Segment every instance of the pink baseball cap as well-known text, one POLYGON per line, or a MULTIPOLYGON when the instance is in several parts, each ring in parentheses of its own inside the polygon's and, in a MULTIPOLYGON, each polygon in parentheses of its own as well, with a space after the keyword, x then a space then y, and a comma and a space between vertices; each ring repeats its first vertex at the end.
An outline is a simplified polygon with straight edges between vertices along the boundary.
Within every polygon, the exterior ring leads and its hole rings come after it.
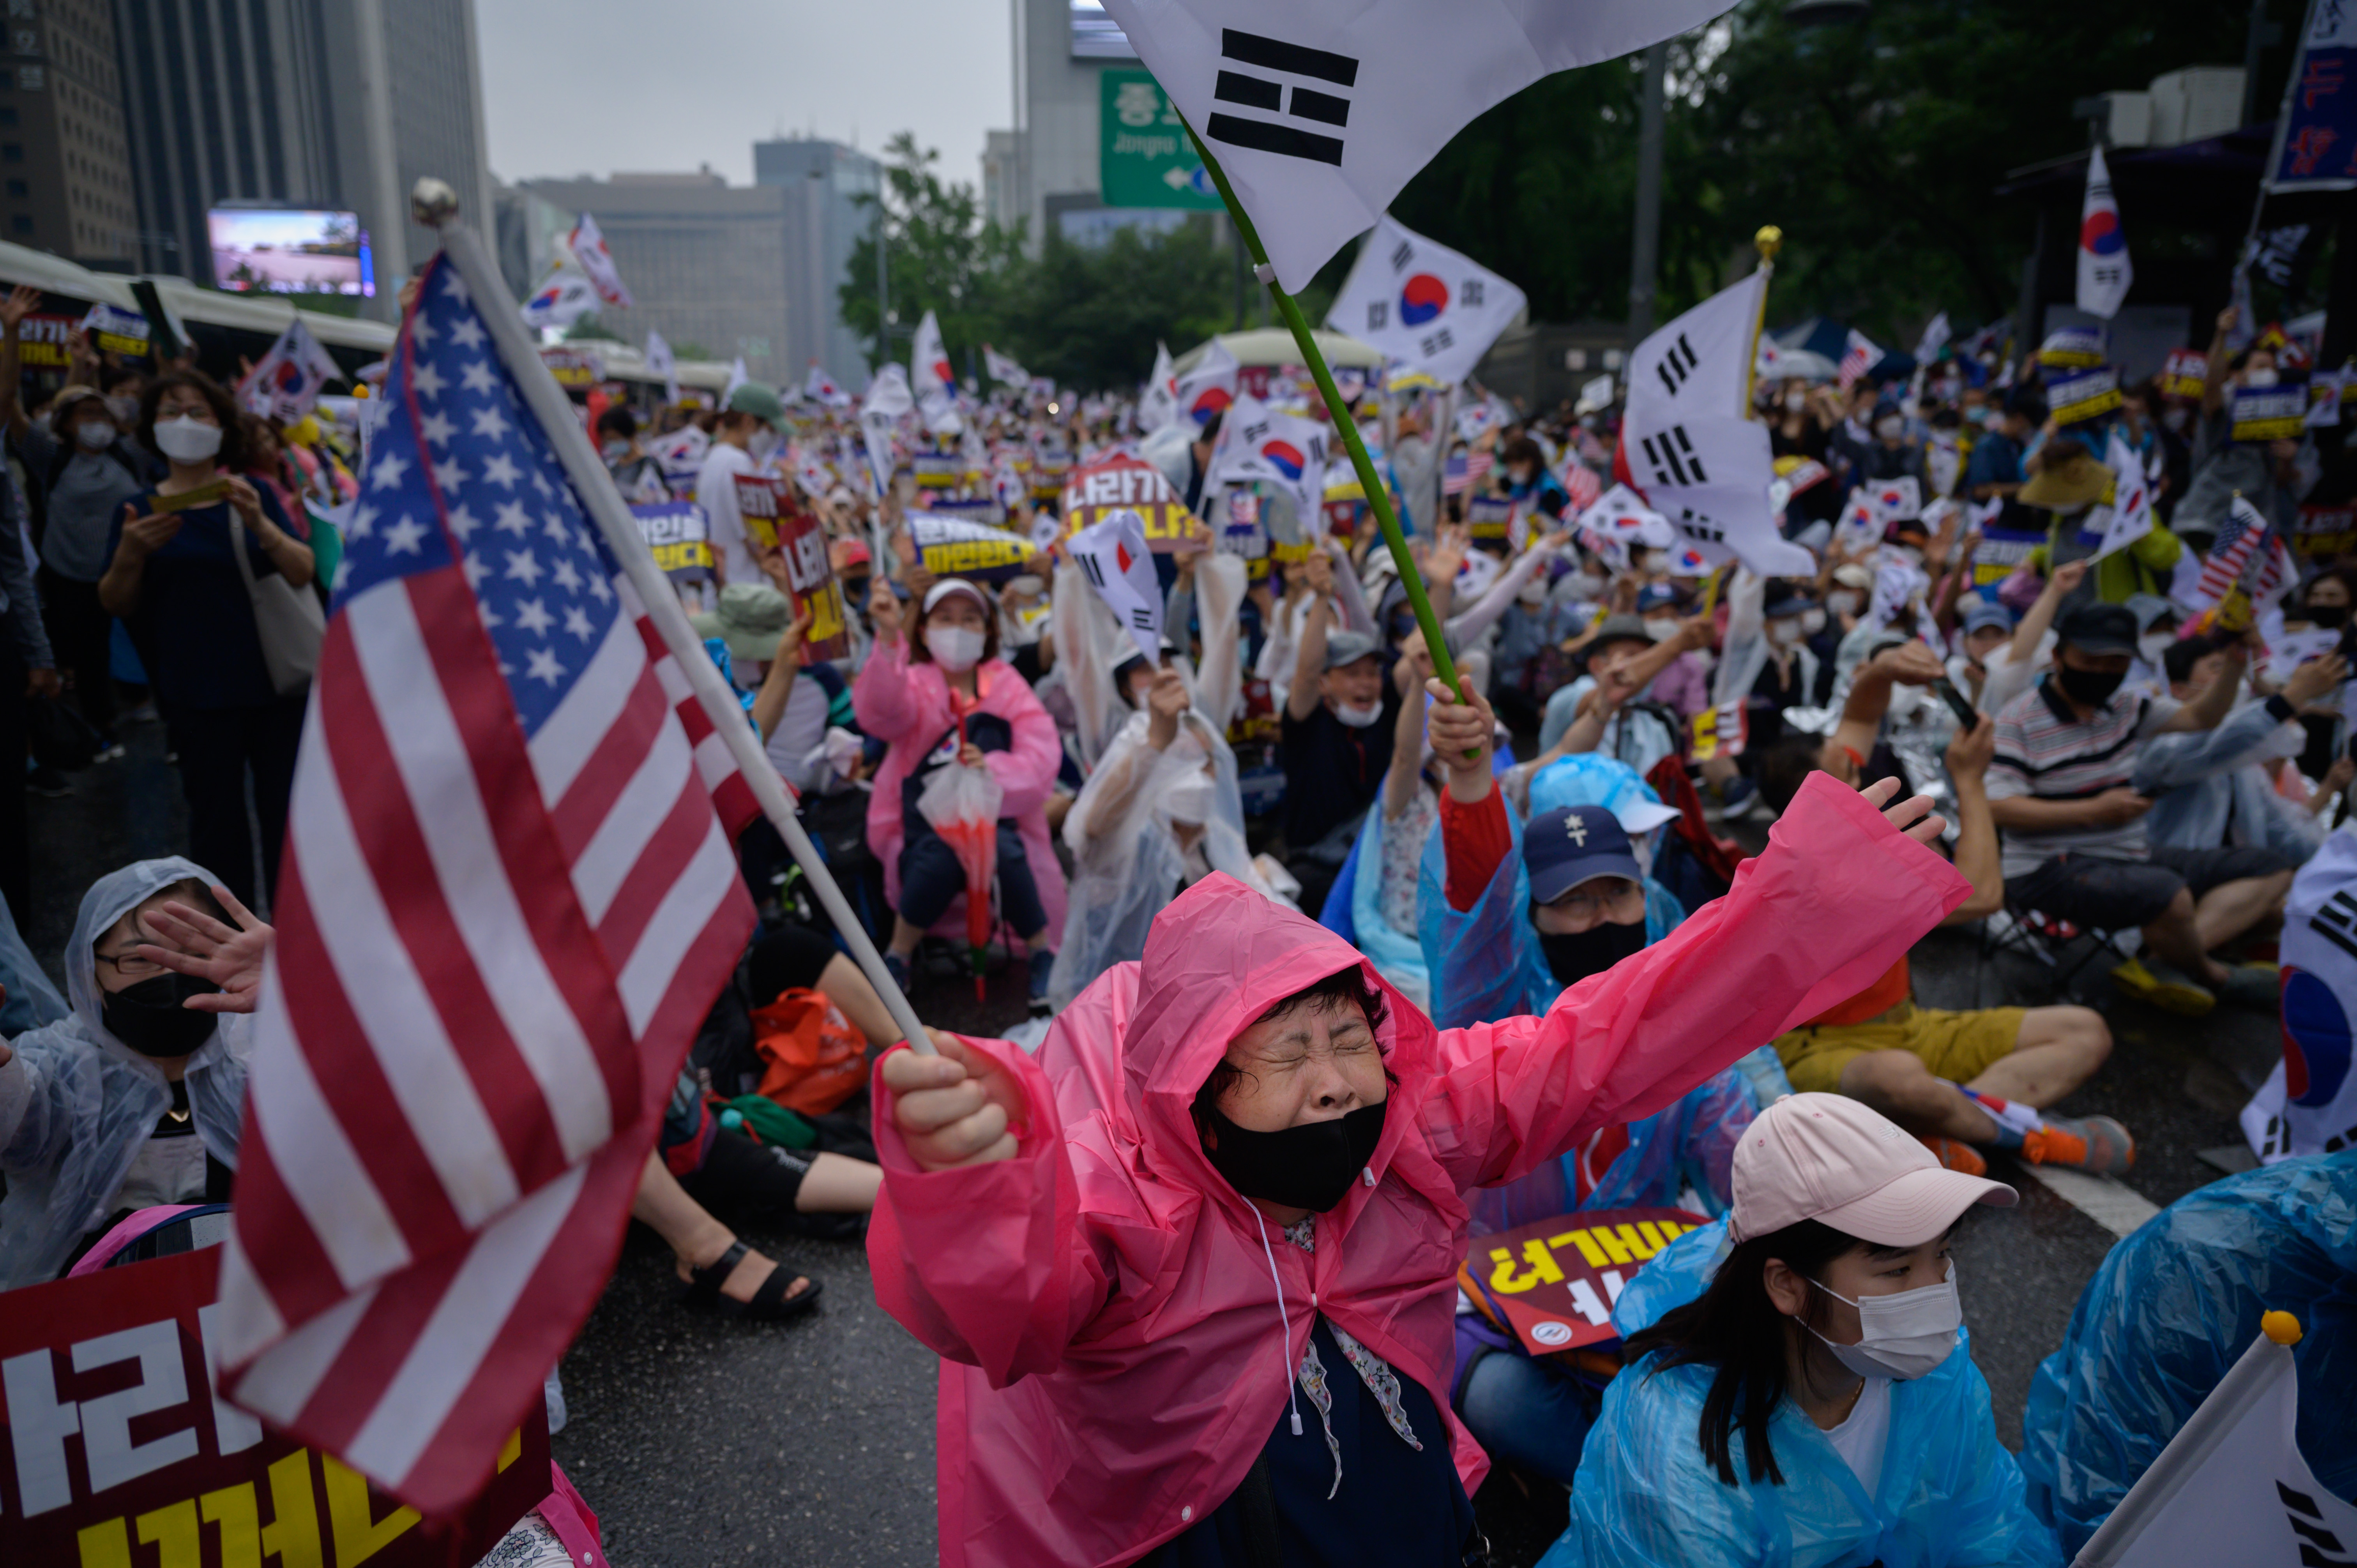
POLYGON ((1977 1203, 2007 1208, 2018 1202, 2017 1190, 2004 1184, 1944 1168, 1923 1144, 1865 1104, 1839 1094, 1804 1093, 1780 1098, 1743 1134, 1733 1159, 1729 1239, 1739 1243, 1810 1219, 1878 1246, 1916 1247, 1944 1233, 1965 1209, 1977 1203))

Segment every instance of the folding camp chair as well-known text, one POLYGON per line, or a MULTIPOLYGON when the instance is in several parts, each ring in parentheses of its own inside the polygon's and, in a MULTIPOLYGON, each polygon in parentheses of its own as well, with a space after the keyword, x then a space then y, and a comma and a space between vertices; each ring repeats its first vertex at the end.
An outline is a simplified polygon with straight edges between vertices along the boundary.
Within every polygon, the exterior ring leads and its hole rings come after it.
POLYGON ((1983 966, 2003 953, 2033 958, 2052 971, 2052 993, 2064 994, 2078 973, 2099 955, 2108 953, 2115 962, 2131 959, 2140 944, 2140 934, 2133 929, 2116 931, 2088 928, 2027 908, 2008 898, 2004 908, 1983 922, 1978 957, 1983 966), (2089 939, 2082 948, 2077 940, 2089 939))

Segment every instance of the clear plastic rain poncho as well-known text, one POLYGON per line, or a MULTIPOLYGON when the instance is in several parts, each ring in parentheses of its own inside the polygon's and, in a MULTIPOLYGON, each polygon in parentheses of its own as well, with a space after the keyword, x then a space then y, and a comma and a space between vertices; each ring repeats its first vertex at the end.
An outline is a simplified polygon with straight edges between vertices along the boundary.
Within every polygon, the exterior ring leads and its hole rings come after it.
MULTIPOLYGON (((1739 1427, 1730 1442, 1738 1482, 1729 1487, 1703 1458, 1697 1436, 1703 1403, 1717 1371, 1706 1364, 1659 1369, 1653 1359, 1622 1369, 1607 1390, 1601 1415, 1588 1434, 1571 1495, 1569 1527, 1541 1561, 1540 1568, 1710 1568, 1753 1564, 1781 1568, 1931 1568, 1946 1563, 2051 1568, 2061 1561, 2052 1535, 2028 1511, 2020 1467, 1996 1440, 1987 1386, 1971 1358, 1968 1328, 1947 1360, 1925 1377, 1892 1383, 1889 1430, 1878 1487, 1872 1498, 1823 1432, 1788 1399, 1772 1418, 1770 1442, 1784 1485, 1749 1479, 1746 1444, 1739 1427)), ((1647 1263, 1614 1305, 1614 1324, 1625 1337, 1699 1294, 1727 1252, 1724 1221, 1683 1235, 1647 1263)))
POLYGON ((1198 560, 1195 582, 1206 639, 1201 671, 1189 671, 1183 658, 1173 655, 1171 665, 1189 680, 1194 703, 1180 719, 1177 740, 1157 755, 1147 743, 1150 714, 1138 709, 1114 725, 1106 706, 1127 711, 1112 689, 1112 673, 1135 650, 1075 571, 1069 585, 1059 581, 1060 661, 1070 637, 1089 650, 1070 670, 1088 672, 1072 686, 1076 705, 1102 716, 1096 729, 1108 737, 1061 830, 1073 863, 1065 928, 1049 981, 1049 999, 1060 1011, 1110 966, 1142 957, 1150 923, 1193 872, 1222 871, 1267 897, 1276 897, 1254 865, 1245 839, 1237 765, 1222 731, 1238 695, 1238 612, 1244 590, 1245 564, 1240 557, 1208 555, 1198 560), (1182 849, 1181 827, 1200 839, 1182 849))
MULTIPOLYGON (((1509 805, 1510 849, 1470 911, 1451 908, 1445 894, 1447 869, 1441 832, 1435 832, 1425 844, 1417 897, 1419 934, 1431 994, 1429 1015, 1439 1028, 1461 1027, 1523 1014, 1543 1015, 1562 988, 1548 969, 1529 918, 1530 886, 1521 850, 1523 820, 1509 805)), ((1602 805, 1629 827, 1643 863, 1650 829, 1667 820, 1658 798, 1626 764, 1591 754, 1566 756, 1533 777, 1530 787, 1532 813, 1575 804, 1602 805), (1650 803, 1652 821, 1636 810, 1650 803)), ((1683 921, 1685 912, 1676 898, 1649 877, 1644 881, 1647 943, 1658 940, 1683 921)))
POLYGON ((2299 1384, 2298 1442, 2317 1480, 2339 1498, 2357 1496, 2357 1147, 2287 1161, 2216 1182, 2182 1197, 2113 1249, 2080 1297, 2061 1347, 2039 1367, 2029 1389, 2021 1455, 2032 1509, 2058 1530, 2066 1552, 2078 1551, 2258 1334, 2263 1312, 2284 1309, 2299 1318, 2304 1333, 2294 1352, 2299 1384))
MULTIPOLYGON (((167 1081, 157 1065, 116 1039, 102 1026, 93 945, 122 916, 164 887, 187 880, 210 887, 217 879, 186 859, 171 857, 136 863, 101 878, 85 895, 65 955, 71 1016, 10 1040, 16 1060, 0 1072, 27 1074, 22 1112, 12 1126, 0 1123, 0 1170, 7 1176, 8 1191, 0 1208, 0 1288, 14 1288, 53 1279, 81 1238, 103 1220, 141 1145, 173 1101, 167 1081)), ((212 1035, 188 1058, 185 1079, 197 1131, 210 1155, 234 1169, 245 1088, 249 1019, 225 1014, 212 1035)))
POLYGON ((0 897, 0 984, 5 984, 6 996, 0 1004, 0 1035, 9 1038, 65 1018, 70 1009, 25 944, 6 901, 0 897))

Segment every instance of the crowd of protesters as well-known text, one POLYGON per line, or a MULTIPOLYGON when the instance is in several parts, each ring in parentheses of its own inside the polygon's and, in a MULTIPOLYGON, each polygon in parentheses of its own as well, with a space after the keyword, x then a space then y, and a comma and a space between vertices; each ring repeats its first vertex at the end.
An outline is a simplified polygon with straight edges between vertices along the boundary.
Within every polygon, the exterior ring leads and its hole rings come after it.
MULTIPOLYGON (((2050 955, 2095 943, 2121 995, 2185 1015, 2279 1005, 2274 943, 2295 878, 2345 814, 2353 768, 2341 704, 2356 582, 2301 504, 2347 484, 2334 427, 2247 428, 2236 399, 2305 369, 2303 346, 2225 313, 2199 368, 2061 405, 2049 393, 2107 362, 2101 333, 2069 329, 2021 353, 1950 349, 1901 376, 1757 377, 1784 532, 1817 570, 1774 578, 1704 556, 1614 479, 1615 403, 1523 411, 1478 390, 1353 386, 1353 412, 1429 598, 1437 648, 1340 452, 1323 493, 1223 478, 1222 398, 1151 419, 1156 399, 977 387, 877 428, 833 389, 759 386, 653 406, 601 390, 582 413, 622 497, 648 517, 690 502, 697 525, 662 559, 895 981, 926 1007, 977 972, 1003 973, 1028 1015, 1002 1039, 937 1033, 938 1057, 895 1051, 891 1017, 765 824, 739 845, 763 926, 698 1035, 632 1209, 673 1251, 686 1306, 768 1321, 811 1311, 823 1289, 739 1240, 732 1223, 868 1237, 879 1300, 948 1363, 940 1468, 945 1561, 1469 1563, 1484 1464, 1570 1489, 1570 1526, 1548 1562, 2052 1562, 2085 1510, 1998 1445, 1946 1251, 1968 1209, 2016 1200, 1989 1162, 2128 1174, 2135 1131, 2057 1103, 2102 1094, 2114 1035, 2092 1006, 1919 1007, 1909 954, 1938 925, 2050 955), (1469 1242, 1559 1214, 1682 1208, 1697 1223, 1620 1298, 1623 1373, 1537 1357, 1453 1277, 1469 1242), (1071 549, 1067 477, 1114 458, 1149 466, 1184 524, 1156 532, 1157 651, 1115 622, 1071 549), (988 775, 997 830, 979 875, 929 804, 960 769, 988 775), (2113 537, 2141 489, 2151 525, 2113 537)), ((37 397, 17 365, 24 289, 0 307, 0 414, 10 460, 0 526, 0 761, 38 794, 73 787, 27 739, 45 704, 86 736, 74 767, 117 766, 128 725, 159 724, 188 806, 188 857, 139 861, 88 889, 55 986, 11 939, 0 1067, 0 1287, 54 1278, 138 1210, 232 1202, 245 1055, 308 688, 260 607, 264 578, 330 608, 339 522, 366 443, 367 397, 292 420, 258 416, 199 369, 110 366, 77 338, 66 383, 37 397)), ((35 897, 22 791, 0 792, 0 892, 19 920, 35 897)), ((1325 419, 1305 376, 1254 372, 1266 406, 1325 419)))

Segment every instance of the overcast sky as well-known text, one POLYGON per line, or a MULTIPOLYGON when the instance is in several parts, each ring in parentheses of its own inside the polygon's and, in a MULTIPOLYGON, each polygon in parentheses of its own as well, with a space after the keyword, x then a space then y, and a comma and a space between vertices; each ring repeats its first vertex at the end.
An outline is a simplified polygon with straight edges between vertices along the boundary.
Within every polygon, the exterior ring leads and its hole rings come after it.
POLYGON ((876 151, 897 130, 913 129, 921 145, 940 148, 944 176, 975 185, 985 130, 1010 125, 1010 6, 1002 0, 476 0, 490 169, 502 179, 694 169, 706 163, 735 185, 751 182, 753 141, 812 134, 876 151))

